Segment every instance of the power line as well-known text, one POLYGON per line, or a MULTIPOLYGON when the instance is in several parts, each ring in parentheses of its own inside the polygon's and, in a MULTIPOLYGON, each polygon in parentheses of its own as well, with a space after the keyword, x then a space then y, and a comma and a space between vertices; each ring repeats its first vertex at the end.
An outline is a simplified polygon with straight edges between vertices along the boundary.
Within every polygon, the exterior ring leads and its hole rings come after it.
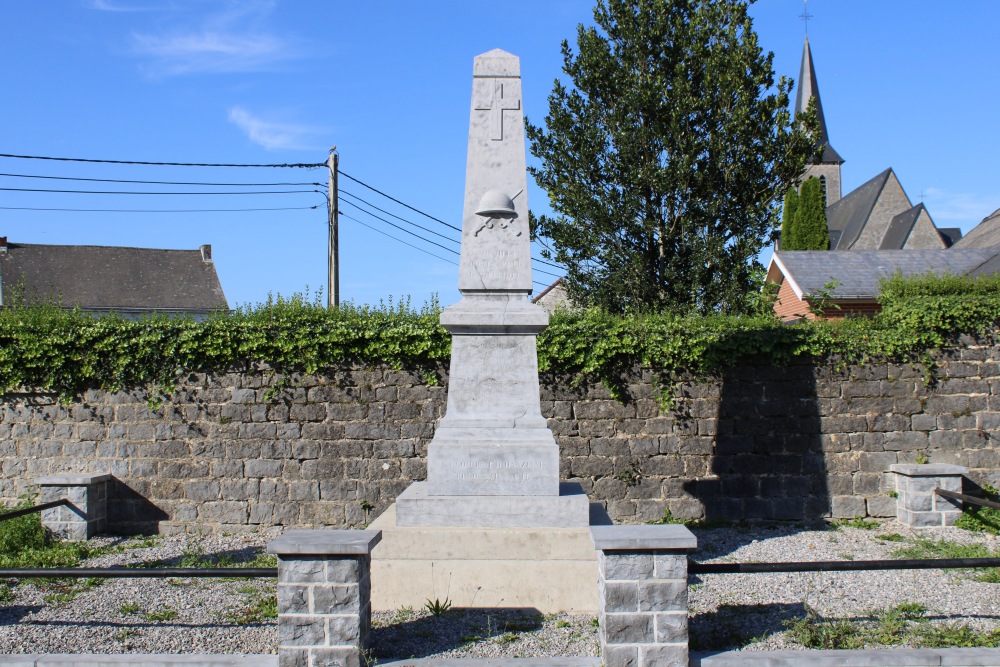
MULTIPOLYGON (((377 206, 360 197, 359 197, 340 188, 339 193, 360 201, 372 208, 383 213, 427 232, 454 243, 460 244, 462 242, 452 238, 396 215, 377 206)), ((352 202, 344 202, 349 204, 352 202)))
POLYGON ((409 234, 427 243, 431 244, 457 255, 461 253, 431 240, 425 238, 386 219, 371 213, 348 201, 345 201, 344 203, 355 208, 364 213, 408 234, 409 234))
POLYGON ((442 257, 424 249, 409 243, 387 233, 363 222, 341 211, 340 215, 374 231, 397 241, 405 245, 425 253, 441 260, 457 266, 457 263, 449 259, 442 257))
POLYGON ((298 163, 264 164, 218 163, 157 162, 153 161, 136 161, 78 158, 6 154, 0 153, 0 157, 7 158, 75 162, 138 165, 167 166, 202 167, 230 167, 253 168, 327 168, 327 163, 298 163))
POLYGON ((233 195, 282 194, 315 193, 324 194, 318 190, 251 191, 230 192, 168 192, 122 191, 101 191, 46 189, 14 188, 0 187, 0 191, 34 192, 49 193, 88 194, 112 195, 233 195))
POLYGON ((218 212, 245 212, 268 211, 307 210, 316 210, 320 205, 305 207, 246 208, 232 209, 95 209, 61 208, 17 207, 0 206, 0 210, 46 211, 69 212, 93 212, 116 213, 195 213, 218 212))
POLYGON ((411 206, 351 176, 338 169, 338 173, 359 184, 417 213, 457 231, 462 232, 461 228, 457 227, 435 217, 411 206))
POLYGON ((223 183, 160 181, 130 180, 54 176, 0 173, 0 177, 30 178, 39 179, 117 183, 140 184, 175 185, 208 186, 217 187, 273 187, 296 186, 312 186, 325 187, 325 184, 316 182, 310 183, 223 183))

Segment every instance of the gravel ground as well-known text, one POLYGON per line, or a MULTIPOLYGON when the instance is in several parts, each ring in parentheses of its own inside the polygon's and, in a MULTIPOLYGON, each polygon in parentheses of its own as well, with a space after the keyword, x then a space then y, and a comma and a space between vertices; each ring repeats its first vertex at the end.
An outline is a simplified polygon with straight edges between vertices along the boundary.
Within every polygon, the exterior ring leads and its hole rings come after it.
MULTIPOLYGON (((694 649, 713 650, 724 649, 769 650, 804 648, 791 639, 784 622, 804 617, 810 608, 823 620, 863 621, 872 613, 907 603, 918 603, 927 609, 924 616, 931 624, 965 624, 981 632, 1000 628, 1000 584, 977 582, 969 570, 890 570, 825 573, 794 573, 703 575, 690 578, 689 599, 691 644, 694 649)), ((732 528, 697 531, 700 548, 695 557, 702 562, 748 562, 892 559, 896 550, 913 544, 919 537, 965 544, 983 543, 993 551, 999 547, 994 537, 953 528, 914 532, 892 521, 870 530, 849 527, 816 529, 784 527, 745 530, 732 528)), ((870 642, 870 648, 881 646, 870 642)))
MULTIPOLYGON (((277 640, 275 621, 268 617, 276 587, 273 580, 137 579, 74 584, 36 582, 13 586, 4 600, 0 584, 0 653, 275 653, 277 640)), ((810 608, 823 619, 860 619, 872 611, 910 602, 924 605, 931 623, 962 622, 978 630, 1000 629, 1000 584, 976 582, 968 571, 906 570, 874 572, 704 575, 690 580, 691 635, 693 648, 763 650, 802 648, 789 637, 783 622, 804 617, 810 608)), ((407 608, 373 614, 373 652, 380 661, 418 657, 510 657, 598 655, 599 650, 594 615, 538 615, 516 610, 451 610, 439 616, 407 608)), ((701 547, 695 557, 701 561, 861 560, 891 558, 894 551, 913 542, 917 536, 892 522, 873 530, 845 527, 836 530, 795 527, 696 529, 701 547), (880 539, 892 534, 902 535, 903 542, 880 539)), ((259 534, 216 537, 98 538, 97 544, 118 547, 112 552, 84 563, 93 567, 157 562, 171 566, 200 555, 248 560, 258 554, 268 538, 259 534)), ((923 535, 964 543, 982 542, 995 549, 998 543, 990 537, 950 528, 923 535)))

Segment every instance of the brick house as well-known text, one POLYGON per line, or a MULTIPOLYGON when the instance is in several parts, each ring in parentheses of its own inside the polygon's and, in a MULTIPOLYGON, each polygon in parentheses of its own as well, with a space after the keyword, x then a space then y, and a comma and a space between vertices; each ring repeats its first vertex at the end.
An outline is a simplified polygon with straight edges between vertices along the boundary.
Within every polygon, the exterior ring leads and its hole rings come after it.
POLYGON ((1000 245, 987 248, 956 248, 936 250, 775 251, 768 268, 766 281, 779 285, 778 298, 774 305, 775 314, 786 322, 800 319, 835 318, 853 315, 872 315, 880 309, 877 299, 881 279, 899 273, 905 276, 914 276, 928 273, 978 276, 1000 271, 1000 245))

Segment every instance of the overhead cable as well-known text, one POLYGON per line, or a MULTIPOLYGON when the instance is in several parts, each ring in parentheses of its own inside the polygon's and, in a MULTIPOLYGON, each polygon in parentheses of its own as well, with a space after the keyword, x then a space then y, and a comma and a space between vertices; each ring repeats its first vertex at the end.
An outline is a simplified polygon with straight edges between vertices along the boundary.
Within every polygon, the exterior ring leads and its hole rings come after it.
POLYGON ((307 210, 314 210, 320 207, 318 205, 303 207, 248 208, 226 209, 95 209, 61 208, 17 207, 0 206, 0 210, 47 211, 70 212, 94 212, 117 213, 194 213, 217 212, 245 212, 268 211, 307 210))
POLYGON ((208 167, 272 168, 320 168, 328 166, 326 162, 318 163, 298 163, 264 164, 222 163, 197 163, 175 162, 137 161, 98 159, 40 156, 8 154, 0 154, 1 158, 30 159, 56 161, 117 164, 163 166, 208 167))
POLYGON ((338 173, 355 182, 415 212, 437 222, 457 231, 462 232, 461 228, 457 227, 407 204, 346 173, 338 169, 338 173))
POLYGON ((53 189, 41 189, 0 187, 0 191, 32 192, 53 193, 84 194, 116 195, 230 195, 284 194, 315 193, 325 194, 316 189, 310 190, 257 191, 198 192, 182 192, 112 191, 67 190, 53 189))
POLYGON ((0 173, 0 177, 30 178, 39 179, 97 182, 139 184, 178 185, 223 187, 274 187, 297 186, 315 186, 326 187, 326 185, 318 182, 308 183, 303 182, 297 183, 235 183, 156 181, 109 179, 74 177, 68 177, 41 175, 14 174, 0 173))
POLYGON ((423 226, 396 215, 371 203, 364 199, 346 191, 340 188, 337 194, 345 195, 362 202, 372 208, 383 213, 427 232, 454 243, 460 244, 461 242, 423 226))
POLYGON ((436 246, 457 255, 461 253, 431 240, 425 238, 386 219, 371 213, 348 201, 342 203, 344 203, 355 208, 364 213, 389 225, 421 240, 436 246))
POLYGON ((365 223, 343 212, 339 212, 340 215, 345 218, 395 240, 405 245, 425 253, 441 260, 457 266, 457 263, 449 259, 442 257, 424 249, 409 243, 405 241, 365 223))

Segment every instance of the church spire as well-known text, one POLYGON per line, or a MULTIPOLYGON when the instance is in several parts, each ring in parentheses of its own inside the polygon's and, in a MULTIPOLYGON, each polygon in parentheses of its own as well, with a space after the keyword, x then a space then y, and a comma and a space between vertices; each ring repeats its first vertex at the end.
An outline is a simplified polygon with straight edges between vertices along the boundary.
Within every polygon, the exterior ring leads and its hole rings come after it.
POLYGON ((817 162, 822 163, 842 164, 844 161, 830 144, 811 52, 808 35, 805 40, 799 79, 795 110, 797 115, 805 111, 811 98, 816 97, 816 110, 819 127, 819 143, 822 148, 822 152, 817 162))

